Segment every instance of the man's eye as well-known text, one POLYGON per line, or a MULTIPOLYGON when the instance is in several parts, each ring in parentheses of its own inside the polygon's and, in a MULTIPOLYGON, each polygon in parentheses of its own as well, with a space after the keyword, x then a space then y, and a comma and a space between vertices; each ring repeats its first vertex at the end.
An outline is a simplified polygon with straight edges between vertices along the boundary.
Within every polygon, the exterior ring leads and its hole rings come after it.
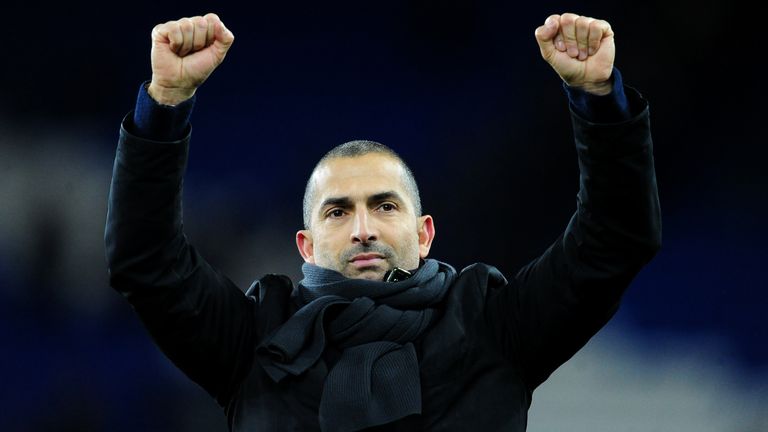
POLYGON ((396 206, 394 204, 390 203, 382 203, 379 208, 384 211, 386 212, 390 212, 396 210, 396 206))
POLYGON ((338 218, 343 216, 344 215, 344 211, 341 209, 336 209, 332 210, 328 213, 328 217, 334 218, 338 218))

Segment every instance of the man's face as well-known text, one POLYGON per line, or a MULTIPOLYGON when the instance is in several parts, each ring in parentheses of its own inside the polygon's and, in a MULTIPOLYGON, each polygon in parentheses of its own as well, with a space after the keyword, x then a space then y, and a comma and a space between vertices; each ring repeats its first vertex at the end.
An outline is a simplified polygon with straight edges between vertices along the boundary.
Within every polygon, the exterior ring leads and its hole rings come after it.
POLYGON ((414 212, 414 205, 404 185, 404 168, 391 156, 379 153, 370 153, 362 156, 331 158, 315 171, 313 179, 315 191, 310 230, 300 230, 296 236, 298 248, 306 262, 338 271, 348 277, 381 280, 386 272, 394 267, 413 270, 419 266, 419 259, 427 256, 434 234, 434 228, 431 216, 417 217, 414 212))

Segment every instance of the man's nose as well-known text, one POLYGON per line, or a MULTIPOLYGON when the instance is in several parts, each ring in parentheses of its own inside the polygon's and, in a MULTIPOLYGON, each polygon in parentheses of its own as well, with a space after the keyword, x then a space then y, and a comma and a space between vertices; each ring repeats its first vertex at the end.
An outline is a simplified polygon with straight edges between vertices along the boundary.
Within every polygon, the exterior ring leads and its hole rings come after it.
POLYGON ((367 209, 356 212, 353 229, 351 235, 351 241, 354 243, 366 243, 376 241, 378 236, 378 232, 375 226, 375 222, 368 213, 367 209))

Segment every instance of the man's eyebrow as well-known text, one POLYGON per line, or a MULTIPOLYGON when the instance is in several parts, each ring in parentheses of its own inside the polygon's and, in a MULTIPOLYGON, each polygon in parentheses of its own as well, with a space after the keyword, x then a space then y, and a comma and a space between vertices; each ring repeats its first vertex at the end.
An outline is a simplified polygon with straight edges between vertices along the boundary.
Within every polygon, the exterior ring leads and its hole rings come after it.
POLYGON ((400 202, 404 202, 404 200, 397 192, 393 191, 387 191, 372 195, 367 199, 368 203, 374 203, 388 200, 392 200, 400 202))
POLYGON ((352 206, 352 202, 349 197, 330 197, 326 199, 321 203, 320 210, 328 206, 332 206, 336 207, 336 206, 344 208, 348 208, 352 206))
MULTIPOLYGON (((387 191, 383 192, 377 193, 368 197, 367 201, 369 204, 376 203, 388 200, 392 200, 400 202, 404 202, 402 196, 395 191, 387 191)), ((335 207, 348 208, 353 206, 352 200, 348 197, 330 197, 321 202, 320 210, 329 207, 335 207)))

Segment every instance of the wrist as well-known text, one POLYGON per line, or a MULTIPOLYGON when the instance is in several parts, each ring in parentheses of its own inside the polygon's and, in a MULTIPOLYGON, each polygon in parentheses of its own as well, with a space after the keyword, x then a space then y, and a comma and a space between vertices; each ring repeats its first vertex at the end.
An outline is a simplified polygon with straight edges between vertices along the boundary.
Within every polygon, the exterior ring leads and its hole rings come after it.
POLYGON ((632 117, 632 111, 625 93, 622 76, 618 69, 613 68, 611 76, 609 81, 612 86, 611 90, 606 94, 599 94, 587 92, 583 87, 569 86, 563 81, 563 87, 567 94, 572 110, 581 117, 589 121, 597 123, 609 123, 625 121, 632 117))
POLYGON ((131 133, 139 137, 156 141, 177 141, 185 137, 189 132, 189 122, 195 100, 194 96, 174 106, 160 104, 148 94, 149 81, 140 86, 133 115, 132 124, 126 124, 126 129, 131 133))
POLYGON ((148 85, 147 90, 148 94, 158 103, 162 105, 175 106, 191 98, 195 93, 195 88, 187 89, 189 88, 181 88, 177 87, 173 88, 165 87, 158 84, 154 80, 148 85))
POLYGON ((570 84, 566 82, 566 84, 570 87, 576 88, 588 93, 599 96, 603 96, 607 95, 611 93, 613 89, 613 83, 611 78, 607 80, 602 82, 592 83, 570 84))

